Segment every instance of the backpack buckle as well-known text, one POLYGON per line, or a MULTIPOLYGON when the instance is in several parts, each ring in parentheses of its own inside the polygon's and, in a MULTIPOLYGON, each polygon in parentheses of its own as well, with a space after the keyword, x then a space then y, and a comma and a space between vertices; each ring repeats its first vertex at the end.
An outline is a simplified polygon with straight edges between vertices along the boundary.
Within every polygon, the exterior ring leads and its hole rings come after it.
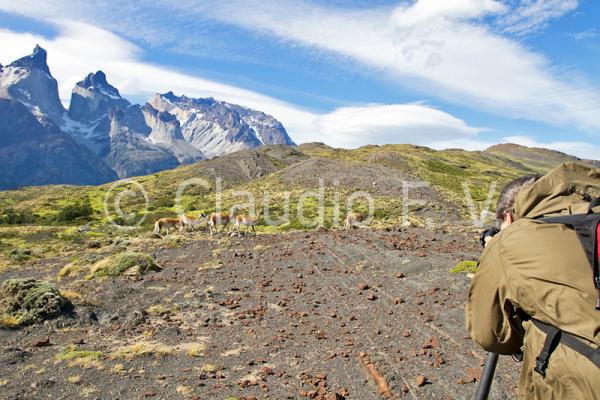
POLYGON ((539 373, 542 377, 546 378, 546 373, 545 371, 548 365, 548 361, 549 355, 547 352, 542 352, 537 358, 536 356, 536 361, 534 369, 535 372, 539 373))

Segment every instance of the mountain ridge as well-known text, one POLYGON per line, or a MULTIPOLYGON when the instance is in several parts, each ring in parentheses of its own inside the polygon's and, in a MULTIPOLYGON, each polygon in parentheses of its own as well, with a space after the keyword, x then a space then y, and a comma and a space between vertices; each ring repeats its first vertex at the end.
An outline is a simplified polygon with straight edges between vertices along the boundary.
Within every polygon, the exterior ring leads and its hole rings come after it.
MULTIPOLYGON (((42 124, 54 123, 53 133, 61 134, 65 164, 71 165, 75 170, 59 174, 55 171, 60 168, 60 160, 54 159, 58 165, 47 165, 46 171, 35 171, 35 175, 46 174, 46 178, 35 180, 38 184, 63 183, 94 184, 122 178, 156 172, 209 157, 213 157, 239 150, 254 148, 273 143, 294 144, 279 121, 262 112, 208 98, 193 99, 184 95, 177 97, 171 91, 163 95, 179 102, 168 110, 163 107, 153 107, 149 102, 144 105, 133 104, 123 97, 115 86, 110 84, 105 73, 101 70, 91 72, 75 84, 68 109, 64 108, 58 96, 58 83, 52 76, 47 63, 47 52, 37 44, 32 53, 0 68, 0 97, 20 102, 42 124), (192 126, 182 125, 176 115, 168 112, 184 103, 197 104, 208 104, 219 112, 200 112, 190 109, 186 110, 192 126), (89 160, 88 164, 97 166, 100 176, 100 182, 96 178, 89 180, 89 173, 77 178, 77 169, 88 170, 85 159, 89 160), (75 153, 86 154, 85 158, 68 154, 66 148, 75 153), (250 119, 260 121, 251 127, 246 121, 250 119), (69 164, 77 159, 80 164, 69 164), (199 126, 206 128, 193 131, 199 126), (236 110, 244 113, 243 118, 236 110)), ((0 189, 32 184, 26 172, 13 179, 7 179, 0 189)), ((32 175, 33 171, 27 171, 27 163, 19 167, 32 175)), ((38 135, 35 140, 47 139, 48 135, 38 135)), ((22 146, 11 150, 24 152, 22 146)), ((15 161, 15 157, 7 157, 5 161, 15 161)), ((8 119, 18 117, 7 114, 8 119)), ((8 103, 2 103, 6 108, 8 103)))

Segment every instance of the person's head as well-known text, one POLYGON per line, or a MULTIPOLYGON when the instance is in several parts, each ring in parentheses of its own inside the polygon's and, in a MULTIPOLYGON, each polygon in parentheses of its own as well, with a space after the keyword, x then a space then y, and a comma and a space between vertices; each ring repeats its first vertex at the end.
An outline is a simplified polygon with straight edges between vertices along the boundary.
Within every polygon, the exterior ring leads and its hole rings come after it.
POLYGON ((495 216, 500 224, 500 228, 504 229, 513 222, 514 216, 511 211, 514 205, 517 196, 521 188, 531 184, 538 180, 538 179, 544 175, 538 174, 533 174, 525 176, 513 180, 504 187, 499 196, 495 216))

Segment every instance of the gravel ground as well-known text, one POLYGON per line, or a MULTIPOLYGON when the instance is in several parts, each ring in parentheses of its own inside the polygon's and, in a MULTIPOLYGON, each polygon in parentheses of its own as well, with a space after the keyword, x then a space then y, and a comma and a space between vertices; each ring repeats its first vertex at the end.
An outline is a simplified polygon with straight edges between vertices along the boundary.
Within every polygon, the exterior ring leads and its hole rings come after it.
MULTIPOLYGON (((129 246, 152 254, 163 271, 140 276, 124 276, 87 280, 75 275, 58 280, 56 274, 68 260, 57 259, 0 272, 0 280, 21 276, 31 276, 51 281, 62 291, 68 291, 75 304, 75 315, 16 330, 0 330, 0 399, 86 398, 95 399, 369 399, 392 398, 434 399, 468 399, 474 394, 485 353, 470 340, 464 326, 463 308, 469 281, 465 274, 449 274, 449 269, 463 259, 476 259, 479 253, 476 234, 466 229, 427 230, 412 228, 400 232, 357 229, 348 232, 319 230, 286 234, 211 238, 200 232, 161 240, 140 239, 129 246)), ((490 399, 514 398, 519 365, 509 357, 501 357, 490 399)), ((112 246, 93 250, 101 256, 112 253, 112 246)))

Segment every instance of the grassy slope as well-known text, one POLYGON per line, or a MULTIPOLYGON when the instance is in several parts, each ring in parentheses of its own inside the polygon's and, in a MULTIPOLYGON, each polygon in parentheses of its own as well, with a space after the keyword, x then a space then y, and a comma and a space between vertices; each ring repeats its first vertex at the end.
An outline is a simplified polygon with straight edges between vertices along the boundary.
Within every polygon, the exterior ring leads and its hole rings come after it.
MULTIPOLYGON (((351 177, 354 173, 352 165, 381 167, 384 171, 397 171, 403 179, 426 181, 446 201, 464 209, 466 205, 463 184, 467 184, 475 202, 485 202, 492 181, 500 188, 508 181, 524 174, 547 171, 562 160, 558 157, 542 164, 525 157, 523 152, 502 156, 499 151, 472 152, 461 150, 451 150, 437 151, 423 147, 408 145, 367 146, 352 150, 335 149, 322 144, 308 143, 297 148, 303 153, 294 150, 275 147, 265 148, 255 152, 240 152, 231 155, 133 179, 144 186, 149 195, 151 219, 174 212, 174 197, 179 183, 191 178, 201 178, 214 185, 216 175, 223 178, 223 204, 225 208, 244 199, 235 195, 234 190, 248 190, 256 194, 269 190, 274 198, 273 204, 283 197, 284 192, 298 193, 318 187, 318 176, 309 176, 306 180, 286 179, 286 172, 308 158, 329 160, 349 165, 346 175, 351 177)), ((79 186, 57 185, 25 188, 9 191, 0 192, 0 210, 11 208, 18 211, 26 209, 41 217, 51 218, 64 206, 89 199, 95 212, 94 220, 102 223, 103 203, 112 183, 99 186, 79 186)), ((182 204, 186 211, 212 211, 214 207, 214 190, 195 186, 185 191, 182 204)), ((134 201, 124 196, 123 201, 125 210, 138 208, 142 200, 139 196, 134 201)), ((338 190, 344 195, 359 188, 347 183, 341 185, 338 190)), ((327 178, 329 166, 325 165, 317 174, 326 178, 326 187, 331 185, 327 178)), ((121 184, 118 191, 123 187, 135 189, 133 185, 121 184)))
POLYGON ((485 153, 497 155, 503 158, 507 158, 533 169, 544 171, 552 168, 558 164, 566 161, 579 162, 597 167, 600 167, 600 161, 584 160, 578 158, 561 152, 540 148, 532 148, 514 144, 507 143, 493 146, 485 150, 485 153))
MULTIPOLYGON (((535 172, 544 172, 564 160, 562 153, 550 152, 540 160, 537 150, 518 147, 511 148, 505 156, 498 148, 482 152, 455 150, 436 151, 423 147, 408 145, 367 146, 352 150, 334 149, 322 144, 311 143, 301 145, 297 150, 280 146, 271 146, 254 151, 245 151, 141 177, 134 178, 147 189, 150 205, 142 231, 148 231, 156 217, 175 216, 174 196, 179 184, 189 178, 202 178, 214 185, 216 175, 223 178, 222 204, 225 209, 245 201, 245 196, 238 194, 238 190, 247 190, 258 198, 258 208, 264 205, 263 195, 267 190, 270 196, 269 208, 275 220, 283 214, 286 195, 290 197, 289 223, 278 226, 260 226, 262 232, 272 232, 303 228, 298 219, 296 205, 303 191, 318 189, 318 177, 325 178, 325 226, 334 224, 334 211, 333 200, 338 192, 341 202, 339 213, 343 218, 346 198, 356 190, 363 190, 373 194, 375 201, 375 226, 397 225, 401 221, 402 207, 402 184, 404 180, 430 182, 430 188, 417 191, 426 206, 410 208, 422 213, 411 213, 411 222, 422 223, 425 217, 437 213, 442 220, 449 210, 457 217, 467 218, 470 214, 463 187, 466 182, 479 210, 487 197, 490 184, 496 183, 494 202, 501 187, 515 177, 535 172), (336 187, 331 186, 334 180, 340 182, 336 187)), ((34 247, 34 253, 46 256, 72 249, 83 248, 96 240, 106 240, 111 237, 139 235, 140 231, 120 231, 108 225, 104 209, 104 200, 112 184, 97 186, 75 186, 59 185, 36 187, 0 192, 0 214, 9 208, 19 211, 27 210, 36 215, 36 222, 27 226, 0 226, 0 267, 27 255, 18 254, 19 249, 34 247), (87 221, 81 220, 66 226, 52 221, 64 206, 88 199, 94 211, 91 217, 93 232, 79 233, 76 228, 87 221)), ((215 210, 214 186, 208 189, 196 186, 185 191, 182 202, 184 210, 194 215, 215 210)), ((125 212, 134 214, 142 208, 144 198, 123 196, 122 207, 125 212)), ((318 202, 313 198, 305 198, 302 203, 307 219, 317 217, 318 202)), ((358 201, 353 208, 363 211, 367 210, 366 202, 358 201)), ((109 194, 110 205, 113 199, 109 194)))

